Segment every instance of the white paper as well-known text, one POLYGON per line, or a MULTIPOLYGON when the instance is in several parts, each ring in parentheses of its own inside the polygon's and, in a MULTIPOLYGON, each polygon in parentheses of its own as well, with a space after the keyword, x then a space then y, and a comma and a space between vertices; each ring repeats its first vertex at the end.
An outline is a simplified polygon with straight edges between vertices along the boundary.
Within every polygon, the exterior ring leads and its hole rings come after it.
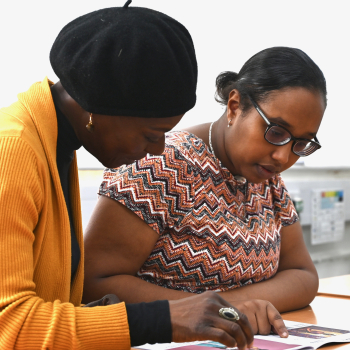
MULTIPOLYGON (((322 327, 322 326, 290 321, 284 321, 285 324, 289 332, 289 338, 281 338, 277 335, 272 334, 264 336, 260 335, 256 335, 254 338, 254 343, 255 349, 266 350, 279 350, 316 349, 325 344, 332 342, 350 342, 350 330, 343 330, 336 328, 322 327)), ((212 348, 225 349, 226 347, 222 344, 210 341, 195 341, 197 342, 183 343, 178 343, 156 344, 152 345, 148 344, 136 347, 140 349, 151 350, 163 350, 188 347, 183 350, 200 350, 199 345, 204 350, 212 348)))

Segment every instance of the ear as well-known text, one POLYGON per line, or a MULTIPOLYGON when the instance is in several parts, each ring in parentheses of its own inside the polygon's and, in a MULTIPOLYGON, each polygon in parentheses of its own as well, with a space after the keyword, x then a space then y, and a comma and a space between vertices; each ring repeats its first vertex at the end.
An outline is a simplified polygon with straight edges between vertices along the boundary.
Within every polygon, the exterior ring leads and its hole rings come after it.
POLYGON ((227 121, 228 125, 231 125, 233 119, 237 117, 240 113, 240 101, 241 97, 239 92, 237 89, 233 89, 230 93, 227 105, 227 112, 226 110, 227 121))

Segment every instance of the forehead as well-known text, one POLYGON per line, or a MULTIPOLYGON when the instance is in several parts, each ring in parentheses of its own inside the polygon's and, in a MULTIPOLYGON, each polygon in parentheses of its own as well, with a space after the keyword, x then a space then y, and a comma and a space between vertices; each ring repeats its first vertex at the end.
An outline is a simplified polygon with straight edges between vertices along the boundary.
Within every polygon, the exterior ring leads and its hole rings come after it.
POLYGON ((308 90, 304 88, 290 88, 272 92, 266 102, 261 103, 261 107, 266 116, 270 121, 286 127, 297 136, 314 136, 317 132, 321 122, 324 113, 325 107, 324 99, 321 93, 308 90))

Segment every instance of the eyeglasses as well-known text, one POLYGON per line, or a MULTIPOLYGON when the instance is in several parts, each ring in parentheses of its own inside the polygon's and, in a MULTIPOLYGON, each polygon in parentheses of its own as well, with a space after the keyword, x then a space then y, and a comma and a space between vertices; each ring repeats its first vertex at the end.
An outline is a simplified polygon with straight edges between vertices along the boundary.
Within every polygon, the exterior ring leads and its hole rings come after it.
POLYGON ((309 155, 318 150, 321 146, 316 136, 314 137, 314 141, 307 139, 300 138, 296 138, 285 128, 277 124, 270 122, 253 99, 249 95, 249 98, 257 111, 267 124, 268 125, 265 132, 264 136, 265 140, 274 145, 281 146, 293 141, 292 149, 293 153, 299 156, 304 157, 309 155))

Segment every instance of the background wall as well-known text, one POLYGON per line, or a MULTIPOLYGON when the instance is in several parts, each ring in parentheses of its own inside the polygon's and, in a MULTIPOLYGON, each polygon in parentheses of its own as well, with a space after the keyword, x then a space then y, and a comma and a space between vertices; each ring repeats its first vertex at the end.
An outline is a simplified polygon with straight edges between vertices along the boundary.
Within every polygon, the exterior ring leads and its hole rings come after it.
MULTIPOLYGON (((350 157, 345 156, 348 145, 349 109, 347 108, 350 52, 349 38, 350 24, 348 17, 348 1, 300 0, 291 1, 269 0, 246 0, 242 1, 224 0, 207 1, 191 0, 133 0, 132 6, 145 6, 168 14, 184 24, 191 33, 195 44, 199 66, 198 101, 194 109, 188 112, 176 128, 181 128, 198 123, 214 120, 222 114, 223 110, 214 100, 215 80, 218 73, 227 70, 238 71, 247 59, 257 52, 268 47, 279 45, 297 47, 309 54, 323 71, 327 79, 329 104, 318 137, 323 147, 313 155, 305 160, 305 165, 328 166, 350 166, 350 157)), ((3 1, 0 6, 1 19, 0 24, 0 106, 5 106, 16 100, 17 93, 26 90, 33 82, 41 80, 47 76, 56 83, 57 79, 51 68, 49 61, 49 52, 52 44, 61 28, 68 22, 81 15, 101 8, 113 6, 123 6, 125 0, 77 1, 71 0, 51 1, 37 0, 27 1, 3 1)), ((100 168, 100 164, 83 150, 79 150, 78 160, 80 168, 100 168)))
MULTIPOLYGON (((350 274, 350 167, 340 168, 300 167, 294 166, 283 173, 283 178, 290 194, 293 199, 300 197, 305 205, 300 215, 300 222, 302 226, 303 234, 306 245, 317 270, 320 278, 336 276, 339 275, 350 274), (319 244, 313 244, 312 239, 312 217, 314 214, 312 210, 312 191, 325 190, 332 191, 338 189, 344 191, 344 217, 345 221, 343 238, 319 244)), ((331 223, 332 219, 318 216, 317 219, 323 222, 326 220, 331 223)), ((337 224, 342 225, 342 221, 338 219, 337 224)), ((317 235, 322 234, 317 228, 317 235)))

